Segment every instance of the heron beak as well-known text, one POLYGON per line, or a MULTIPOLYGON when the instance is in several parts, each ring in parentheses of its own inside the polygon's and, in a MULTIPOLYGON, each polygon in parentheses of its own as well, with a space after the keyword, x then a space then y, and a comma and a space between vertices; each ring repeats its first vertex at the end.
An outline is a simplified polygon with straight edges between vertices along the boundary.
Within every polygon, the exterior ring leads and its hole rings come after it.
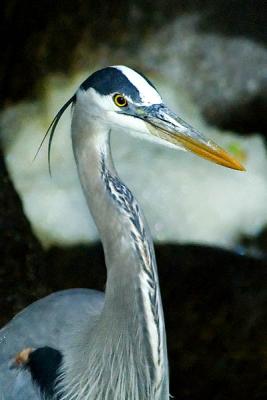
POLYGON ((163 104, 158 104, 146 107, 142 107, 137 110, 138 117, 144 120, 147 124, 147 126, 151 134, 159 138, 185 150, 192 152, 203 158, 220 165, 236 170, 245 171, 245 169, 241 164, 241 163, 211 140, 206 138, 195 129, 180 118, 163 104))

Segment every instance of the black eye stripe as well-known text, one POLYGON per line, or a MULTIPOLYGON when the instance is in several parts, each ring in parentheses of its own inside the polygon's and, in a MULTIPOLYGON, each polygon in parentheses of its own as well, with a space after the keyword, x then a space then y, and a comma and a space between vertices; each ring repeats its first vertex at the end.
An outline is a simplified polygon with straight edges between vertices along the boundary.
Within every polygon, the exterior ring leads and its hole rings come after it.
POLYGON ((115 67, 107 67, 94 73, 82 83, 81 87, 85 90, 88 90, 89 88, 93 88, 99 93, 103 95, 109 95, 113 93, 123 93, 130 97, 134 102, 140 103, 141 99, 139 91, 129 80, 124 74, 124 73, 115 67))

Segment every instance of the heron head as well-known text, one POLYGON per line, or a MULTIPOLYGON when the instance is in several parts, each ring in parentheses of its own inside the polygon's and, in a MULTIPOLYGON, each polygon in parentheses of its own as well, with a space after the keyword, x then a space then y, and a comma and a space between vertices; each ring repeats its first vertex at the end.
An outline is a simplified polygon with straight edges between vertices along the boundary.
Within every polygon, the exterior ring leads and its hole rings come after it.
POLYGON ((125 66, 114 66, 105 68, 96 72, 81 84, 80 89, 77 94, 78 99, 82 92, 85 96, 90 98, 90 111, 95 119, 99 119, 110 127, 121 128, 132 133, 142 134, 144 138, 152 138, 156 141, 162 144, 193 152, 199 156, 226 167, 239 170, 244 170, 244 168, 240 163, 224 150, 218 146, 211 140, 206 138, 195 129, 184 121, 173 112, 164 104, 160 95, 152 83, 139 73, 125 66))
MULTIPOLYGON (((64 111, 71 103, 75 103, 75 109, 82 111, 91 120, 95 120, 106 126, 109 130, 113 128, 121 128, 132 133, 141 134, 144 138, 153 139, 161 144, 192 152, 203 158, 232 169, 245 170, 243 166, 236 159, 184 121, 164 104, 160 95, 151 82, 139 73, 125 66, 113 66, 98 70, 83 82, 74 96, 64 105, 55 118, 51 125, 50 145, 56 125, 64 111)), ((79 113, 76 112, 76 119, 79 113)))

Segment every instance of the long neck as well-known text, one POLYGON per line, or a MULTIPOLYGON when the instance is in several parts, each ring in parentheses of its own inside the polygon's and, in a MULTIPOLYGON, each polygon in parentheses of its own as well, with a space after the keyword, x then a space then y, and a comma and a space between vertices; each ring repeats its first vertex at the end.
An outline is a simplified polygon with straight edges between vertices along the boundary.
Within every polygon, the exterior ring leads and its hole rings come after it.
MULTIPOLYGON (((117 399, 124 399, 121 395, 125 383, 119 373, 126 375, 129 386, 125 388, 125 399, 150 399, 157 400, 168 399, 168 373, 165 332, 158 278, 153 245, 150 233, 138 204, 130 191, 119 178, 114 167, 110 151, 109 132, 96 123, 85 131, 81 124, 75 125, 74 119, 73 128, 73 143, 74 153, 82 186, 92 215, 98 228, 104 249, 107 271, 107 279, 104 308, 91 334, 90 346, 101 349, 102 354, 101 359, 107 358, 101 367, 103 380, 98 377, 98 385, 108 387, 110 378, 108 370, 112 364, 113 374, 117 375, 118 388, 112 388, 109 393, 103 392, 98 398, 117 399)), ((99 355, 91 355, 91 368, 99 369, 99 355)))

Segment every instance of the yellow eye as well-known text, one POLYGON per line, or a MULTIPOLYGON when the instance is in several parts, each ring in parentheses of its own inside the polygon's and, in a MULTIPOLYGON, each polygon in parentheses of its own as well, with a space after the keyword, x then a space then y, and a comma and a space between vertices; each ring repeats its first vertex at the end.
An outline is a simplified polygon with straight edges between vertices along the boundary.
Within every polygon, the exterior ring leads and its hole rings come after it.
POLYGON ((126 99, 123 95, 118 93, 113 96, 113 100, 116 106, 121 107, 125 107, 129 104, 128 103, 126 99))

